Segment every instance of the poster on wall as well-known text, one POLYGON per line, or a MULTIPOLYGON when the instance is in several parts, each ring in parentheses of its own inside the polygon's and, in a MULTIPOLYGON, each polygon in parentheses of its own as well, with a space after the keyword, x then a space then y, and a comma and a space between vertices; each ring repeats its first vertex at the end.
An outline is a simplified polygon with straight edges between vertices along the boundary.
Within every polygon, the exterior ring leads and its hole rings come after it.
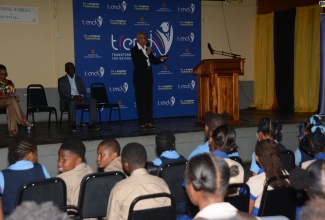
MULTIPOLYGON (((159 118, 181 116, 192 116, 197 115, 197 86, 196 77, 193 73, 193 69, 201 60, 201 0, 170 0, 160 1, 144 0, 132 1, 110 0, 85 1, 73 0, 75 54, 76 74, 82 77, 88 92, 90 92, 90 84, 100 82, 105 84, 109 98, 111 103, 119 103, 123 120, 137 119, 136 107, 133 84, 133 65, 131 55, 131 48, 137 43, 136 34, 141 31, 146 33, 155 56, 160 56, 168 54, 169 58, 165 63, 153 66, 153 102, 154 118, 159 118)), ((102 113, 103 121, 108 120, 108 114, 102 113)), ((112 120, 118 120, 118 115, 112 115, 112 120)))

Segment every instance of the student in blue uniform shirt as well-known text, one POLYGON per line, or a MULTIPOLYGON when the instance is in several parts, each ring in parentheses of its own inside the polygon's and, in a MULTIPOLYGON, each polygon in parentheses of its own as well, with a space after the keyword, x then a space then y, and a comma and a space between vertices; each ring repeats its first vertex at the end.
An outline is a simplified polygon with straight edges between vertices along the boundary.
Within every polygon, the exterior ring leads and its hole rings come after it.
POLYGON ((174 134, 170 131, 166 130, 159 132, 155 139, 156 145, 156 151, 157 155, 159 156, 152 161, 155 166, 159 166, 162 164, 167 164, 181 162, 186 161, 186 158, 185 158, 176 151, 175 143, 176 139, 174 134))
POLYGON ((10 144, 8 151, 8 156, 9 166, 7 169, 0 171, 0 195, 1 197, 4 215, 7 216, 14 210, 16 201, 17 193, 19 189, 22 184, 28 181, 44 179, 50 177, 45 167, 37 162, 37 148, 36 144, 29 139, 23 137, 17 136, 10 144))

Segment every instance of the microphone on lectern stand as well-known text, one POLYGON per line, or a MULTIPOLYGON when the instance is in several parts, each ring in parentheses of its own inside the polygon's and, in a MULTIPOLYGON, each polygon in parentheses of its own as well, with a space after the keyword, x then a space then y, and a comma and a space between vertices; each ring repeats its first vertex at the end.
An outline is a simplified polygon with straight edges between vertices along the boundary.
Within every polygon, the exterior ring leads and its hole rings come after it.
POLYGON ((208 43, 208 48, 212 56, 214 54, 214 50, 212 48, 210 43, 208 43))

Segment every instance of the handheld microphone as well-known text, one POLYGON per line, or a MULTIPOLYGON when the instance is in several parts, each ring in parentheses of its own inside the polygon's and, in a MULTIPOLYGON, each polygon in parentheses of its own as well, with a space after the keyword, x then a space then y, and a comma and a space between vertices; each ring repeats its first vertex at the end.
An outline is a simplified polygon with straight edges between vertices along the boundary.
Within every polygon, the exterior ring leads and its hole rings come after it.
POLYGON ((150 47, 150 43, 151 42, 147 41, 146 46, 148 50, 148 47, 150 47))
POLYGON ((210 43, 208 43, 208 48, 212 56, 214 54, 214 50, 212 48, 210 43))

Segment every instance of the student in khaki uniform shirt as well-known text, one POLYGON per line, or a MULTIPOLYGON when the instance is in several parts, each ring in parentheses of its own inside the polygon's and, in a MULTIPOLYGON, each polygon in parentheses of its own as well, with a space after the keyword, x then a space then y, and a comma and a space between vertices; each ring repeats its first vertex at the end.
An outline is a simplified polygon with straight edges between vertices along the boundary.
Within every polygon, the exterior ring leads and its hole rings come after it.
POLYGON ((85 159, 85 155, 86 149, 84 143, 77 139, 70 139, 64 142, 63 142, 58 152, 59 159, 58 162, 58 169, 60 173, 57 177, 61 178, 65 181, 67 189, 67 205, 78 205, 78 199, 80 188, 81 181, 85 175, 93 173, 93 169, 84 163, 85 159))
POLYGON ((122 166, 120 154, 120 146, 117 140, 113 139, 106 139, 102 141, 98 144, 97 151, 97 160, 98 168, 100 169, 104 169, 104 172, 117 171, 123 172, 124 173, 122 166))
MULTIPOLYGON (((144 167, 147 161, 147 156, 145 148, 141 144, 137 143, 129 143, 123 148, 121 157, 122 163, 123 168, 127 175, 130 175, 129 178, 122 180, 115 185, 111 192, 108 204, 107 212, 106 216, 108 220, 126 220, 128 217, 129 208, 132 201, 136 198, 141 195, 145 195, 159 193, 170 193, 169 189, 167 185, 164 180, 156 176, 150 175, 144 167)), ((135 210, 138 210, 152 208, 166 206, 170 205, 170 200, 166 198, 161 198, 159 199, 150 199, 139 202, 135 207, 135 210)))

